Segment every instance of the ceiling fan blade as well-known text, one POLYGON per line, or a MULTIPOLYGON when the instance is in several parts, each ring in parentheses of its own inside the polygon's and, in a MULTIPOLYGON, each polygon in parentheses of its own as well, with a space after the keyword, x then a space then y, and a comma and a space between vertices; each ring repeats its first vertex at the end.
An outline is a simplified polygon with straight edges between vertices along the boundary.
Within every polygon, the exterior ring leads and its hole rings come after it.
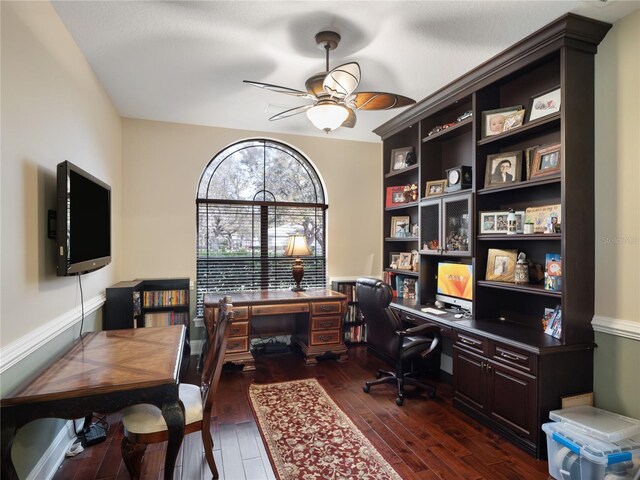
POLYGON ((305 112, 309 109, 315 105, 310 103, 310 105, 306 105, 286 110, 275 115, 269 118, 270 122, 271 121, 282 119, 305 112))
POLYGON ((316 100, 315 96, 310 94, 307 92, 286 87, 264 83, 245 80, 243 82, 256 87, 276 92, 294 96, 302 98, 307 98, 311 99, 316 100))
POLYGON ((382 92, 360 92, 349 96, 345 101, 346 104, 352 108, 359 110, 383 110, 407 106, 417 103, 412 99, 401 95, 382 92))
POLYGON ((351 62, 339 66, 331 70, 326 76, 323 82, 323 87, 325 92, 335 97, 342 98, 352 93, 357 87, 361 78, 360 66, 355 62, 351 62))
POLYGON ((341 127, 352 128, 355 126, 357 118, 355 113, 351 108, 347 108, 349 112, 349 116, 347 118, 341 125, 341 127))

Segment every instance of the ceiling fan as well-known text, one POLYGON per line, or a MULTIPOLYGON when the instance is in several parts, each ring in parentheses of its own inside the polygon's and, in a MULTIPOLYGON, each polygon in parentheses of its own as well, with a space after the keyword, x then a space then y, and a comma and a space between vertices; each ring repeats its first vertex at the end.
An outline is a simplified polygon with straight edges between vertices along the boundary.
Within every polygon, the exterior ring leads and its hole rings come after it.
POLYGON ((315 37, 318 47, 325 50, 326 58, 326 71, 315 74, 306 80, 305 85, 306 91, 275 85, 252 81, 244 80, 245 83, 261 88, 314 101, 314 103, 286 110, 269 118, 270 122, 305 112, 310 121, 318 128, 327 133, 340 127, 354 128, 356 121, 355 110, 384 110, 407 106, 415 103, 415 100, 396 94, 381 92, 364 92, 354 93, 361 79, 360 67, 357 62, 346 63, 329 71, 329 52, 337 47, 341 39, 338 33, 331 31, 321 31, 315 37))

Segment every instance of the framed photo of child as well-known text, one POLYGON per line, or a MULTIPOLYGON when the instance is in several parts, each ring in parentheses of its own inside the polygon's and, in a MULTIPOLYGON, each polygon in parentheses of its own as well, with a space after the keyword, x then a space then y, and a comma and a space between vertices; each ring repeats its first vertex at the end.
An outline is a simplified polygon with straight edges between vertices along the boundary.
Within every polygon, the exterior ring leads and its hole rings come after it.
MULTIPOLYGON (((521 125, 524 112, 518 113, 522 111, 522 105, 516 105, 514 106, 485 111, 482 112, 482 137, 484 138, 490 136, 497 135, 505 131, 505 122, 509 119, 517 120, 519 117, 521 125)), ((512 128, 516 126, 513 121, 510 120, 507 124, 507 128, 512 128)))

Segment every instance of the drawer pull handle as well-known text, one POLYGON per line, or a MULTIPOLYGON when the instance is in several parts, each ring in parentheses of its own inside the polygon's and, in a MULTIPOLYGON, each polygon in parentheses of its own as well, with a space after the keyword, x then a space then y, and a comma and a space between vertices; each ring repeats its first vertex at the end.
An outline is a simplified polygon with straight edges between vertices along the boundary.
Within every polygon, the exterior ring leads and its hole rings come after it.
POLYGON ((478 345, 477 343, 466 339, 467 338, 460 337, 459 339, 461 343, 472 346, 477 347, 478 345))
POLYGON ((324 312, 330 312, 334 310, 333 307, 329 306, 322 306, 321 309, 324 312))
POLYGON ((521 361, 525 359, 523 359, 514 355, 510 355, 510 354, 504 352, 500 352, 500 356, 506 359, 512 360, 515 361, 521 361))
POLYGON ((320 325, 320 327, 324 328, 328 328, 332 326, 333 326, 332 322, 321 322, 320 325))
POLYGON ((329 335, 319 335, 318 337, 321 341, 326 342, 327 342, 333 338, 329 335))

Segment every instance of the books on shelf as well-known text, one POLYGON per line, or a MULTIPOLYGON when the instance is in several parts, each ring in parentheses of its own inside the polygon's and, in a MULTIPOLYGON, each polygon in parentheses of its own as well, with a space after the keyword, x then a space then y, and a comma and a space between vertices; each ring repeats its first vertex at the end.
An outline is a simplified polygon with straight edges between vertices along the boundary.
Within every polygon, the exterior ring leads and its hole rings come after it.
POLYGON ((345 330, 344 340, 348 342, 357 343, 366 342, 366 324, 357 324, 359 325, 354 325, 349 328, 345 330))
POLYGON ((342 294, 346 295, 348 302, 357 302, 357 298, 356 287, 355 282, 353 283, 339 283, 337 286, 337 291, 342 294))
POLYGON ((549 335, 557 339, 561 339, 562 327, 562 309, 560 305, 557 305, 551 314, 547 322, 545 330, 545 334, 549 335))
POLYGON ((546 254, 545 263, 545 274, 544 289, 552 291, 562 291, 562 260, 560 254, 546 254))
POLYGON ((144 316, 144 327, 157 327, 173 325, 188 325, 189 319, 189 312, 176 312, 170 311, 168 312, 160 312, 146 313, 144 316))
POLYGON ((188 301, 188 290, 161 290, 159 291, 143 291, 143 301, 144 307, 153 307, 176 306, 187 305, 188 301))
POLYGON ((348 307, 345 313, 344 320, 344 324, 360 322, 362 320, 362 316, 358 305, 352 304, 348 306, 348 307))

